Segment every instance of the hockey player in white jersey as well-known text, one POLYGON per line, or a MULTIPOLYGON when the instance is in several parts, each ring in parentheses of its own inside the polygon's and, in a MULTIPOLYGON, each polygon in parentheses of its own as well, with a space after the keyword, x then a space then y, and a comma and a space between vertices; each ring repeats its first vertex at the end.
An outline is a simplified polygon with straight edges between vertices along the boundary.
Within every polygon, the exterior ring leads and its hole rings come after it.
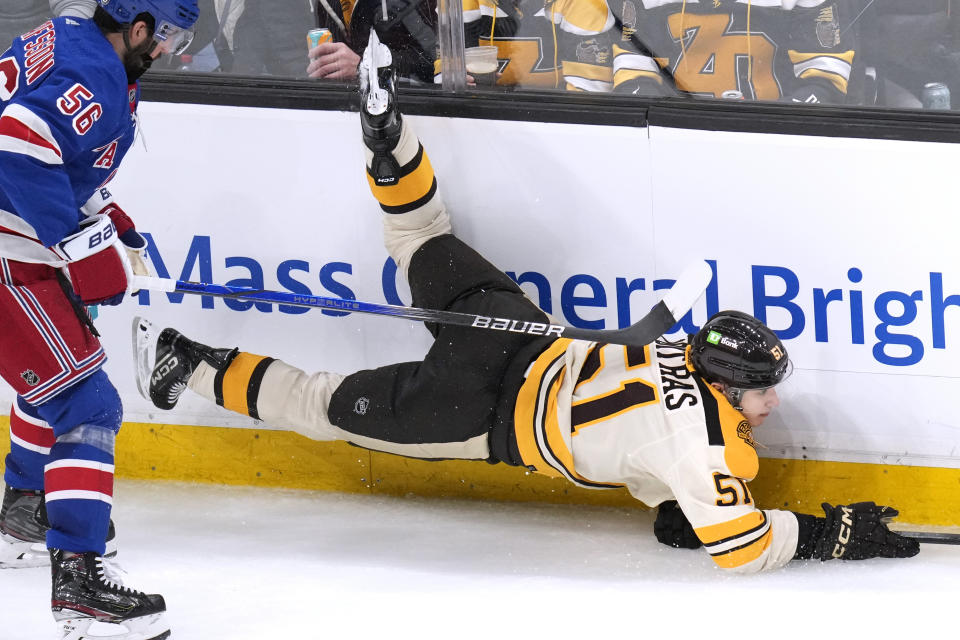
MULTIPOLYGON (((592 488, 625 487, 638 499, 651 506, 665 503, 655 527, 659 540, 673 546, 704 545, 718 566, 741 573, 779 568, 793 559, 908 557, 918 553, 917 543, 889 531, 885 522, 898 512, 869 502, 825 507, 825 517, 756 508, 747 484, 759 471, 752 433, 780 403, 775 388, 790 372, 790 360, 784 345, 769 328, 747 314, 727 310, 716 315, 687 343, 656 342, 642 348, 501 332, 480 332, 468 327, 427 325, 436 340, 424 359, 346 375, 324 372, 309 374, 276 359, 228 348, 213 348, 191 340, 171 327, 158 332, 145 318, 134 321, 139 390, 160 409, 172 409, 186 387, 224 407, 318 440, 343 440, 373 450, 426 459, 475 459, 521 466, 592 488)), ((390 52, 372 39, 361 61, 361 120, 370 188, 382 207, 386 248, 408 280, 415 306, 544 322, 546 318, 513 281, 454 235, 430 162, 410 126, 397 109, 390 52)))

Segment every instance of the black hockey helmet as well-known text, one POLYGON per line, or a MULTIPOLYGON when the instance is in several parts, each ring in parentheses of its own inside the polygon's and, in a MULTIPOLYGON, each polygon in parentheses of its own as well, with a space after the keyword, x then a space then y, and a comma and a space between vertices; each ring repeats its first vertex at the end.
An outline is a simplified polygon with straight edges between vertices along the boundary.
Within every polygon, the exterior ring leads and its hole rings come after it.
POLYGON ((718 382, 735 389, 743 390, 767 388, 776 385, 789 375, 792 369, 787 351, 775 333, 754 316, 738 311, 728 310, 715 313, 691 339, 690 361, 697 373, 709 382, 718 382))

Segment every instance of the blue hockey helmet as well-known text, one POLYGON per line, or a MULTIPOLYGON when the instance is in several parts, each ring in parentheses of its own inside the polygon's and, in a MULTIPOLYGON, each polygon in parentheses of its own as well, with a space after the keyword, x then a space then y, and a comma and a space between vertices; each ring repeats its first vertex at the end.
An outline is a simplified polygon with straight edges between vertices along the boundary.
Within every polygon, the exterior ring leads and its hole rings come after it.
POLYGON ((161 52, 176 55, 182 53, 192 41, 194 33, 192 29, 199 16, 198 0, 97 0, 100 7, 120 24, 131 24, 139 14, 147 13, 155 19, 154 37, 161 52))

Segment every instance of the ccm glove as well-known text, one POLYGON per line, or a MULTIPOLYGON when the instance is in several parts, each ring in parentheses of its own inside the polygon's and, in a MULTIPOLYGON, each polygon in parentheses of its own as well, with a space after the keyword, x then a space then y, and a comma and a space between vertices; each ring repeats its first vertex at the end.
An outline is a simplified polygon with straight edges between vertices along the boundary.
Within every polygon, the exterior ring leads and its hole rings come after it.
POLYGON ((656 519, 654 525, 654 530, 657 540, 666 545, 676 548, 697 549, 701 547, 702 543, 696 534, 692 526, 675 501, 665 501, 659 505, 656 519))
POLYGON ((886 523, 898 515, 898 511, 892 507, 876 505, 872 502, 861 502, 848 505, 838 505, 834 507, 827 503, 821 505, 826 515, 813 555, 824 561, 836 558, 848 560, 859 560, 877 557, 896 558, 905 558, 915 556, 919 551, 919 542, 890 531, 886 523))
POLYGON ((107 305, 119 304, 127 290, 132 271, 126 250, 119 241, 117 230, 109 215, 98 215, 83 220, 79 232, 65 238, 50 249, 66 263, 63 268, 77 297, 86 305, 102 304, 107 305))

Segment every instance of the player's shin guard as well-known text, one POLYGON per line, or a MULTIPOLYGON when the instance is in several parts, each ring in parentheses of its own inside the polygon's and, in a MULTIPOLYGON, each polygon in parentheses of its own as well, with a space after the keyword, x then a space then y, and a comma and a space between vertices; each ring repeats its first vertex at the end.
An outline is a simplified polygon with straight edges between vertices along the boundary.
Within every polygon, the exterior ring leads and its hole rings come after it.
POLYGON ((327 441, 345 439, 345 433, 330 424, 327 414, 331 396, 343 379, 342 375, 325 372, 318 372, 310 375, 279 360, 246 352, 239 352, 226 368, 216 369, 202 362, 189 382, 190 389, 230 410, 261 420, 273 426, 291 429, 311 439, 327 441))
POLYGON ((374 160, 372 152, 367 151, 367 167, 368 181, 372 192, 383 210, 384 242, 388 252, 405 276, 413 255, 425 242, 436 236, 451 233, 450 219, 437 186, 437 181, 429 159, 408 121, 404 121, 396 148, 391 153, 400 167, 398 180, 388 185, 377 185, 370 163, 374 160))
POLYGON ((57 443, 51 448, 50 459, 44 469, 44 485, 47 514, 51 527, 47 534, 48 547, 77 552, 93 551, 103 556, 109 528, 113 489, 114 455, 115 436, 122 422, 122 405, 118 394, 103 370, 99 370, 36 408, 39 413, 53 428, 57 443))
POLYGON ((112 505, 114 474, 113 455, 96 445, 70 442, 69 434, 53 447, 52 460, 45 468, 46 503, 47 513, 52 527, 47 533, 47 547, 77 552, 91 551, 102 557, 105 553, 112 505))

